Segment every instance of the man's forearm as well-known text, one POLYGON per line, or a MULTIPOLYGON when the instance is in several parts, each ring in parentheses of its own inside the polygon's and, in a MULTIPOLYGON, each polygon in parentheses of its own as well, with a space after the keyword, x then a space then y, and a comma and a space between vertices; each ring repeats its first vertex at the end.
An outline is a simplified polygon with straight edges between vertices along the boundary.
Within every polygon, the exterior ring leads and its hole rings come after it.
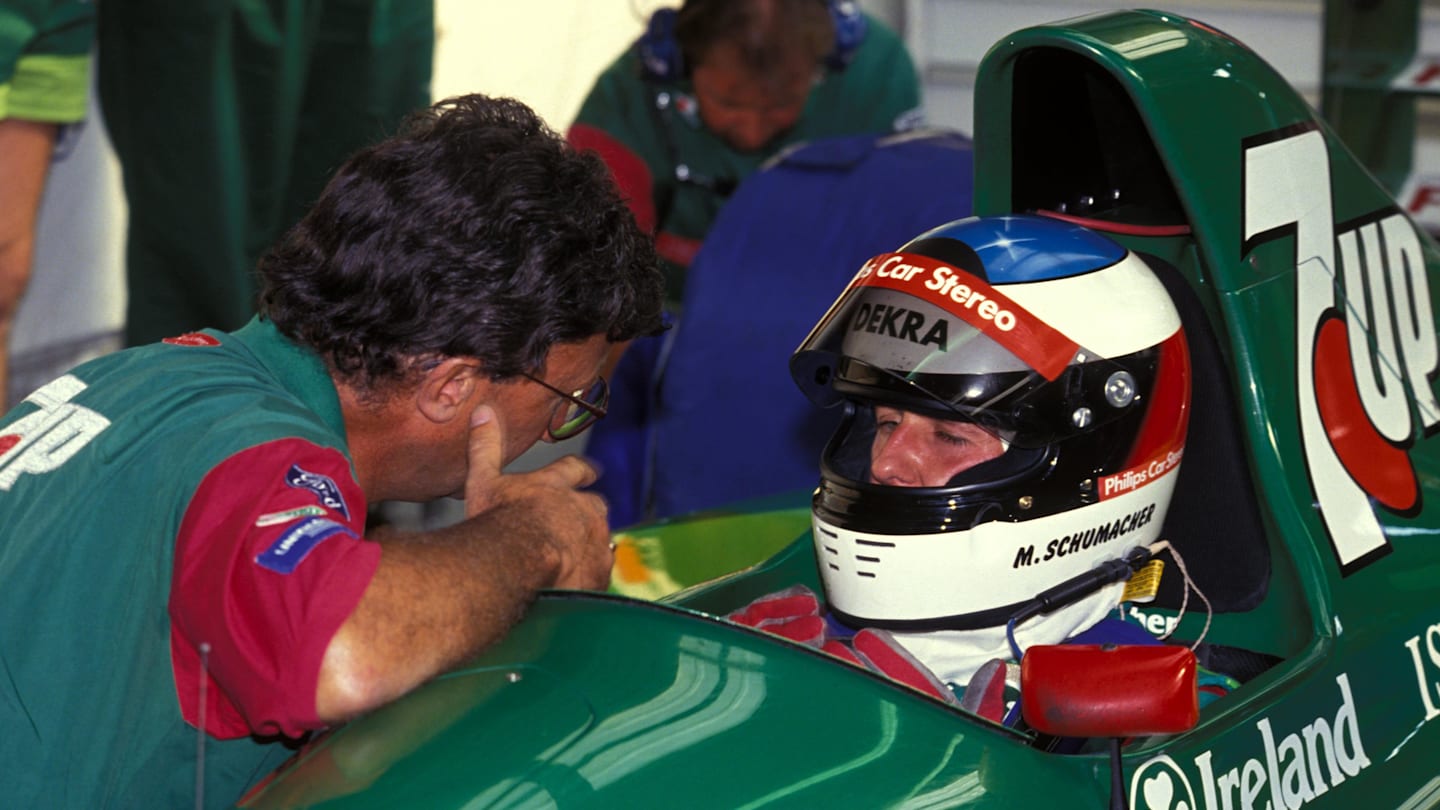
POLYGON ((328 723, 343 720, 394 699, 436 675, 476 655, 504 636, 521 618, 539 590, 555 585, 560 566, 541 524, 516 506, 503 505, 438 532, 388 533, 380 538, 384 545, 379 568, 356 609, 339 630, 326 651, 317 688, 317 714, 328 723))

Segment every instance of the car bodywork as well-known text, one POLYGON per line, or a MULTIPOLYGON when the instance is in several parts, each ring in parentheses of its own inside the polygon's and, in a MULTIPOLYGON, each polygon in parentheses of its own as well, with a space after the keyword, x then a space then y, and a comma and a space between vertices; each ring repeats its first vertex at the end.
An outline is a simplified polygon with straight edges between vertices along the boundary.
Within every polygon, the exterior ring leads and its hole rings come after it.
MULTIPOLYGON (((975 212, 984 215, 1039 210, 1081 219, 1185 277, 1206 312, 1218 349, 1218 385, 1227 391, 1241 462, 1229 472, 1251 495, 1264 572, 1214 616, 1157 605, 1133 614, 1152 628, 1212 642, 1265 660, 1238 690, 1206 708, 1187 733, 1132 740, 1123 751, 1123 777, 1130 808, 1206 810, 1356 806, 1417 807, 1440 803, 1434 756, 1440 745, 1440 417, 1435 291, 1440 288, 1440 253, 1295 91, 1247 47, 1201 23, 1158 12, 1111 12, 1021 30, 992 47, 977 77, 975 212)), ((506 640, 470 665, 314 742, 245 799, 245 806, 609 807, 704 806, 1104 807, 1110 799, 1110 763, 1104 754, 1059 755, 1038 749, 1032 736, 995 725, 811 650, 716 618, 758 596, 798 582, 818 584, 809 538, 789 542, 809 521, 802 496, 638 528, 622 536, 616 589, 646 597, 574 593, 547 594, 506 640)), ((1190 559, 1222 583, 1241 563, 1219 533, 1224 501, 1212 516, 1190 514, 1190 559)))

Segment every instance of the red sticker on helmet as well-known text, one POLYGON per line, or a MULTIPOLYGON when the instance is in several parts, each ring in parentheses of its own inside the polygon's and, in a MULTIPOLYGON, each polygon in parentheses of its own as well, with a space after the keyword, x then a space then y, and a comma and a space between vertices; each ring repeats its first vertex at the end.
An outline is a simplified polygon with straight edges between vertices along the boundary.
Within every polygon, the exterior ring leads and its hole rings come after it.
POLYGON ((978 330, 1012 353, 1048 380, 1055 380, 1069 364, 1080 347, 1073 341, 976 276, 925 256, 902 253, 888 253, 874 257, 861 269, 852 285, 888 289, 906 293, 942 309, 978 330))

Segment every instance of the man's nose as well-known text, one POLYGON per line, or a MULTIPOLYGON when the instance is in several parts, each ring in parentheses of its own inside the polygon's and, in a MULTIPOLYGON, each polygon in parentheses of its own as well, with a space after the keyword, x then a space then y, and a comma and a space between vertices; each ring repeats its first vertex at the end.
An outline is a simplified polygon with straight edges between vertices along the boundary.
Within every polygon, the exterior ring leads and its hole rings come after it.
POLYGON ((914 432, 902 424, 896 427, 881 447, 871 463, 871 476, 879 483, 894 486, 921 486, 923 465, 914 436, 914 432))
POLYGON ((737 117, 730 128, 731 139, 736 147, 745 150, 754 150, 764 146, 773 136, 778 131, 765 115, 758 113, 754 113, 737 117))

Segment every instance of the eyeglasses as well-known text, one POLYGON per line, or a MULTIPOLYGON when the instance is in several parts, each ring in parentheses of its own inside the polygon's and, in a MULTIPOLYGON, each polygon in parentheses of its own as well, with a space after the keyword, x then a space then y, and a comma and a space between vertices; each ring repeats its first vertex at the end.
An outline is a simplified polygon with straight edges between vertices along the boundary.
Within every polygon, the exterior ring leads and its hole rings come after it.
POLYGON ((566 403, 564 407, 557 406, 552 414, 548 429, 550 441, 560 441, 575 437, 586 430, 607 413, 609 394, 608 384, 604 377, 599 377, 584 389, 568 393, 528 373, 521 372, 522 376, 542 386, 563 399, 566 403))

